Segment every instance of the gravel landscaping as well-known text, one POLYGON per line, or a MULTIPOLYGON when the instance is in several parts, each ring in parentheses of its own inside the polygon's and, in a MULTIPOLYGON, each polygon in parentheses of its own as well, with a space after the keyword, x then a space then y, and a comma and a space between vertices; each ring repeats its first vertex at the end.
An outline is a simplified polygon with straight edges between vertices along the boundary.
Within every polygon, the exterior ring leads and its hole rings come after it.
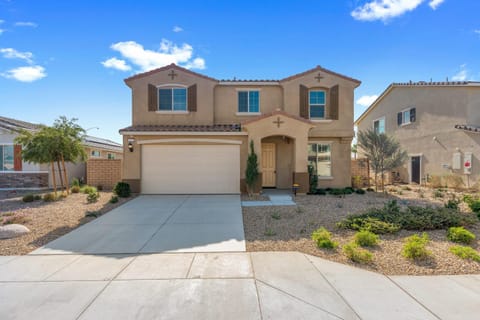
MULTIPOLYGON (((386 196, 380 193, 368 192, 363 195, 353 194, 340 197, 329 195, 308 195, 296 197, 297 207, 243 207, 244 226, 247 243, 247 251, 299 251, 335 261, 368 269, 388 275, 403 275, 464 274, 480 273, 480 263, 475 261, 463 260, 451 253, 448 248, 456 244, 448 241, 446 230, 435 230, 426 232, 431 240, 427 247, 432 254, 430 258, 417 262, 406 259, 401 253, 405 238, 414 234, 422 234, 418 232, 402 230, 395 234, 380 235, 380 244, 370 249, 373 254, 373 262, 369 264, 359 264, 351 262, 342 252, 342 247, 353 239, 355 231, 338 229, 335 224, 350 214, 363 213, 367 208, 380 207, 395 198, 402 207, 413 205, 417 206, 443 206, 446 201, 454 196, 458 199, 462 199, 462 194, 451 191, 441 191, 442 195, 431 189, 415 186, 389 187, 390 194, 386 196), (311 233, 320 227, 324 227, 332 232, 332 239, 340 244, 335 250, 319 249, 311 239, 311 233)), ((466 228, 476 235, 476 240, 470 245, 478 252, 480 245, 480 222, 466 228)), ((459 205, 461 211, 471 214, 467 205, 463 202, 459 205)))
POLYGON ((96 203, 87 203, 86 195, 81 193, 69 195, 67 198, 52 202, 45 202, 41 200, 26 203, 22 201, 21 193, 17 194, 9 192, 0 192, 0 220, 15 218, 15 223, 19 223, 26 226, 31 232, 16 238, 0 240, 0 255, 24 255, 53 240, 94 219, 98 216, 107 212, 131 199, 132 198, 119 198, 118 203, 108 203, 113 193, 100 191, 100 197, 96 203), (93 215, 86 216, 89 213, 93 213, 93 215))

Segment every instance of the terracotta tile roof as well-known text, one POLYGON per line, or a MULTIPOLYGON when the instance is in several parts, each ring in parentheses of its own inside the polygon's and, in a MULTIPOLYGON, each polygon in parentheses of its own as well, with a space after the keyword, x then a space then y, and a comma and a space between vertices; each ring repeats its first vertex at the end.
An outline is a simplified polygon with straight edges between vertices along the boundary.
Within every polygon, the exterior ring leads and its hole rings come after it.
POLYGON ((235 79, 223 79, 219 81, 221 82, 278 82, 281 80, 275 79, 239 79, 233 78, 235 79))
POLYGON ((213 125, 142 125, 132 126, 120 129, 119 133, 126 132, 189 132, 241 132, 241 124, 215 124, 213 125))
POLYGON ((249 124, 269 117, 281 115, 286 117, 300 121, 305 123, 314 125, 315 124, 311 121, 307 119, 297 116, 288 113, 284 111, 280 111, 278 110, 273 112, 266 114, 261 115, 250 120, 248 120, 244 122, 242 122, 242 125, 247 125, 249 124))
POLYGON ((473 126, 469 125, 455 125, 454 127, 457 129, 462 130, 468 132, 476 133, 480 133, 480 127, 473 126))
POLYGON ((133 80, 151 75, 152 74, 166 70, 173 69, 179 70, 183 72, 187 73, 200 77, 216 82, 218 82, 218 80, 199 73, 194 72, 190 70, 179 66, 173 63, 172 64, 145 72, 143 73, 137 74, 128 78, 124 79, 124 82, 127 83, 133 80))
POLYGON ((316 71, 322 71, 345 79, 359 84, 361 83, 361 81, 344 75, 334 72, 330 70, 317 65, 315 68, 296 74, 280 80, 280 82, 283 82, 292 80, 296 78, 301 77, 309 73, 316 71))

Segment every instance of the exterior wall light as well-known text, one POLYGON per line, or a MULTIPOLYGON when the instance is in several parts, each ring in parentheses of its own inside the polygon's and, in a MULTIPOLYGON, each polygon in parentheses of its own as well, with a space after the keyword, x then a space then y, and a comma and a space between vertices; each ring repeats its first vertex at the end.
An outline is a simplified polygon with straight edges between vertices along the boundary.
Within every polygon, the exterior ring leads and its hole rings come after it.
POLYGON ((134 150, 133 144, 135 140, 136 139, 130 138, 128 140, 128 150, 131 152, 135 151, 134 150))

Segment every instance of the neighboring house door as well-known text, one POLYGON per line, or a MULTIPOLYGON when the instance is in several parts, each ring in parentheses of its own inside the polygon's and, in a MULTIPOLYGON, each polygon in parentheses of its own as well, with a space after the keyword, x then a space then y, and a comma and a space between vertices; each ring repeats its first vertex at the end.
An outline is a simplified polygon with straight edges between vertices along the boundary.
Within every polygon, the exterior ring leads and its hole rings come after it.
POLYGON ((276 161, 275 143, 262 143, 262 187, 276 187, 276 161))
POLYGON ((412 156, 411 159, 411 182, 420 184, 420 175, 421 157, 419 156, 412 156))

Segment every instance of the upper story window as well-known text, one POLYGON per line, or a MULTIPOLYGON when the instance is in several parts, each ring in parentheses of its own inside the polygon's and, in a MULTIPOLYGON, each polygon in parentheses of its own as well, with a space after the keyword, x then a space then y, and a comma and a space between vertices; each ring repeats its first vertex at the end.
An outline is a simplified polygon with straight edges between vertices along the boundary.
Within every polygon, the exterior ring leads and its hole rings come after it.
POLYGON ((374 120, 373 124, 373 128, 374 132, 378 134, 383 133, 385 133, 385 117, 383 117, 376 120, 374 120))
POLYGON ((158 91, 158 109, 161 111, 187 111, 187 88, 160 88, 158 91))
POLYGON ((0 145, 0 171, 13 171, 14 169, 14 146, 12 145, 0 145))
POLYGON ((96 150, 92 150, 91 152, 91 156, 94 157, 100 157, 100 151, 96 150))
POLYGON ((309 109, 310 119, 325 119, 326 117, 326 92, 322 90, 313 90, 309 91, 309 109))
POLYGON ((402 111, 397 114, 397 123, 399 126, 404 125, 406 125, 416 121, 416 108, 410 108, 402 111))
POLYGON ((238 94, 238 112, 243 113, 256 113, 260 112, 259 107, 259 91, 255 90, 251 90, 253 91, 239 91, 238 94))
POLYGON ((115 154, 112 153, 108 153, 107 155, 107 159, 111 160, 115 159, 115 154))

